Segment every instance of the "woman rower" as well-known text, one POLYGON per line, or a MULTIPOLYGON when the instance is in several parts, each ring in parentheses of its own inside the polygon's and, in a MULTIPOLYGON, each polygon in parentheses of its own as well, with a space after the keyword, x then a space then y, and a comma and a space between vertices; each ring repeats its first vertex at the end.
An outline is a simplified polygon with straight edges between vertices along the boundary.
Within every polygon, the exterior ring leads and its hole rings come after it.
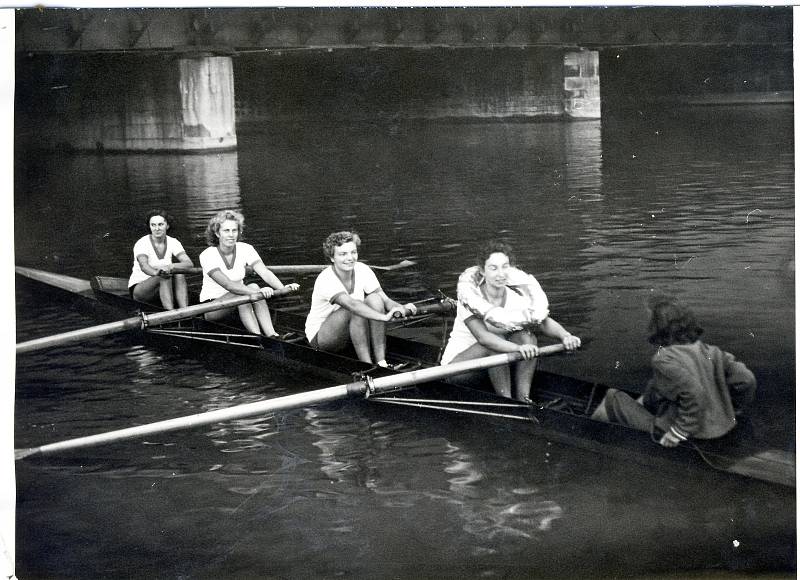
POLYGON ((174 309, 176 302, 178 307, 186 307, 188 303, 188 292, 184 272, 193 267, 193 262, 186 253, 180 241, 168 235, 168 231, 173 228, 175 222, 172 217, 163 210, 151 210, 147 215, 147 223, 151 233, 137 240, 133 248, 134 259, 132 271, 128 284, 130 295, 134 300, 145 303, 151 303, 158 297, 163 308, 170 310, 174 309))
POLYGON ((580 339, 566 331, 561 325, 550 317, 546 296, 534 277, 513 267, 512 248, 507 244, 493 240, 485 245, 478 254, 477 265, 466 270, 459 279, 458 304, 455 322, 441 361, 443 365, 501 353, 521 352, 523 360, 511 365, 492 368, 487 371, 497 394, 512 399, 512 385, 511 374, 513 369, 516 400, 531 403, 530 392, 538 355, 536 331, 544 335, 561 341, 568 351, 580 347, 580 339))
POLYGON ((340 351, 352 344, 359 360, 387 367, 386 354, 385 323, 397 313, 402 317, 416 313, 416 306, 412 304, 401 305, 388 297, 382 289, 373 271, 365 264, 358 261, 358 251, 362 241, 356 232, 342 231, 330 234, 323 243, 324 257, 332 263, 320 273, 315 282, 310 310, 305 325, 306 336, 313 347, 326 351, 340 351))
MULTIPOLYGON (((260 293, 266 298, 271 298, 274 290, 284 288, 284 284, 265 266, 258 253, 252 245, 239 241, 242 236, 244 228, 244 217, 240 212, 233 210, 222 210, 211 218, 206 229, 206 236, 209 247, 200 254, 200 261, 203 272, 203 281, 199 301, 204 302, 214 300, 219 301, 234 295, 245 295, 260 293), (260 288, 256 283, 245 284, 243 281, 247 273, 248 266, 268 285, 260 288)), ((253 333, 273 337, 278 336, 272 323, 268 306, 263 300, 237 306, 239 317, 246 329, 253 333)), ((223 319, 231 313, 234 308, 227 308, 205 314, 206 319, 214 321, 223 319)), ((299 284, 293 283, 285 286, 294 292, 299 288, 299 284)))

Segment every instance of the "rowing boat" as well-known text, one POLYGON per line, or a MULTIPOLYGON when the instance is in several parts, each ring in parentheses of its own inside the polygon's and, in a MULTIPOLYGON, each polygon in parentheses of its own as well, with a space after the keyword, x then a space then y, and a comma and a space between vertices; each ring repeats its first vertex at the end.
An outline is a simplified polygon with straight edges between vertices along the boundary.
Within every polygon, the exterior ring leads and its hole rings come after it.
MULTIPOLYGON (((599 384, 540 370, 536 373, 532 392, 535 398, 534 405, 525 405, 495 395, 483 373, 432 382, 395 393, 371 397, 369 401, 391 406, 391 416, 397 419, 400 409, 421 413, 446 412, 463 414, 476 420, 513 423, 515 431, 630 461, 678 469, 710 467, 721 472, 788 486, 795 486, 795 453, 770 448, 759 443, 745 420, 731 434, 713 441, 691 441, 674 448, 664 448, 652 440, 650 435, 624 426, 592 420, 590 416, 609 388, 599 384)), ((309 345, 303 335, 306 305, 296 295, 272 301, 273 322, 281 338, 269 338, 250 334, 234 325, 207 321, 200 317, 143 328, 141 336, 150 344, 192 355, 202 352, 233 361, 245 359, 300 369, 333 380, 351 380, 355 377, 389 375, 401 371, 437 365, 443 342, 409 337, 411 333, 402 325, 390 328, 387 334, 388 359, 395 365, 395 369, 378 368, 357 360, 352 353, 335 354, 316 350, 309 345)), ((98 276, 88 280, 28 268, 16 267, 17 281, 67 298, 103 318, 113 318, 153 309, 131 300, 125 279, 98 276)), ((444 300, 424 310, 429 313, 447 311, 451 303, 444 300)))

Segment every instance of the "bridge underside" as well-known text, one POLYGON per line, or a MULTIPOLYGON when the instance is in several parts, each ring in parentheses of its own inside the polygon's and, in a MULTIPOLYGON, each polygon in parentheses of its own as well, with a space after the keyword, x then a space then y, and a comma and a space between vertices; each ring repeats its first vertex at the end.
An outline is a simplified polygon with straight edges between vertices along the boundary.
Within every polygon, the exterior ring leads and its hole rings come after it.
POLYGON ((599 118, 601 114, 600 79, 604 53, 619 59, 621 50, 702 49, 792 51, 791 9, 747 8, 525 8, 452 8, 71 9, 17 10, 17 137, 43 147, 65 146, 76 149, 201 151, 236 148, 236 125, 242 121, 265 123, 293 106, 289 101, 317 101, 322 111, 358 104, 372 118, 391 117, 599 118))
POLYGON ((543 8, 533 7, 485 8, 250 8, 220 9, 23 9, 16 12, 16 45, 19 52, 122 51, 161 51, 181 52, 201 49, 229 52, 275 49, 299 49, 357 47, 508 47, 553 46, 599 50, 625 46, 788 44, 792 42, 792 8, 735 7, 543 8))

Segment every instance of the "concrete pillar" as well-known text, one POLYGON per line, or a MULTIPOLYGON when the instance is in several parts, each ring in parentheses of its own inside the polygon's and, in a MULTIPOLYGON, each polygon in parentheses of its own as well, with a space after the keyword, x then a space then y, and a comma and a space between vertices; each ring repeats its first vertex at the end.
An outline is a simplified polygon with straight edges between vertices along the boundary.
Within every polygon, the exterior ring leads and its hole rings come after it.
MULTIPOLYGON (((117 94, 110 97, 113 106, 105 107, 103 114, 97 114, 86 120, 86 128, 93 132, 99 131, 94 140, 95 148, 106 150, 141 151, 195 151, 228 150, 236 148, 233 66, 231 58, 226 56, 204 56, 192 58, 181 58, 164 62, 141 62, 129 68, 117 87, 117 94)), ((103 80, 113 83, 113 74, 103 80)), ((79 139, 75 145, 80 149, 83 139, 79 139)))
POLYGON ((178 62, 180 76, 179 85, 181 109, 180 128, 182 139, 179 149, 186 150, 232 149, 236 147, 234 84, 232 59, 228 57, 181 58, 178 62))
POLYGON ((599 55, 597 51, 584 50, 576 52, 568 52, 564 54, 564 88, 566 95, 564 102, 564 111, 566 116, 570 118, 580 118, 597 119, 601 117, 600 81, 599 76, 599 55))
POLYGON ((232 58, 227 56, 178 57, 161 55, 149 56, 90 55, 82 56, 54 57, 41 61, 22 60, 23 70, 27 75, 18 116, 20 144, 35 147, 106 151, 197 151, 230 150, 237 147, 232 58))

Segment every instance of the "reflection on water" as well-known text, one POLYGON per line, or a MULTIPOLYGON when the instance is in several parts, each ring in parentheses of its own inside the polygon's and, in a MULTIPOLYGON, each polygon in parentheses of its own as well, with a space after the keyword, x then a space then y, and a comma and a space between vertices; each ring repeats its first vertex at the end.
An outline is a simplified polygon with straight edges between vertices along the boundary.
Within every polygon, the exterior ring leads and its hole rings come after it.
POLYGON ((507 538, 530 539, 549 529, 553 520, 560 517, 562 510, 555 501, 543 498, 536 488, 507 488, 497 476, 486 472, 466 450, 447 439, 426 437, 419 429, 410 428, 403 422, 370 421, 368 417, 350 415, 351 419, 346 425, 341 420, 341 410, 308 409, 304 412, 308 431, 317 437, 313 444, 321 450, 319 460, 323 473, 334 482, 347 483, 355 489, 364 489, 379 496, 381 504, 387 508, 419 509, 423 505, 438 505, 447 519, 460 519, 462 531, 488 543, 474 549, 476 555, 494 553, 493 543, 507 538), (413 462, 414 470, 426 474, 423 487, 410 485, 407 469, 408 462, 413 462), (359 440, 362 445, 354 446, 353 439, 359 440))
MULTIPOLYGON (((537 532, 548 531, 552 521, 562 516, 562 508, 554 501, 538 497, 542 495, 534 488, 508 490, 503 487, 497 487, 495 482, 485 481, 486 477, 466 455, 458 452, 456 460, 445 468, 445 472, 454 476, 450 480, 452 495, 448 496, 447 502, 455 507, 464 521, 463 531, 489 541, 515 538, 529 540, 535 538, 537 532)), ((496 549, 485 547, 479 553, 496 553, 496 549)))
POLYGON ((204 155, 195 155, 187 156, 183 163, 186 181, 186 207, 192 208, 191 225, 195 227, 203 227, 205 223, 201 216, 209 217, 221 209, 231 208, 241 211, 242 206, 239 183, 238 153, 234 151, 204 155))
MULTIPOLYGON (((412 258, 418 267, 378 275, 388 294, 421 299, 437 289, 453 294, 458 274, 471 263, 476 241, 500 235, 515 245, 519 265, 535 273, 551 300, 553 317, 586 340, 580 354, 541 361, 548 369, 634 388, 647 380, 650 351, 645 340, 646 298, 656 291, 674 292, 697 309, 710 341, 733 351, 755 371, 761 388, 754 412, 766 436, 783 448, 794 447, 794 179, 791 107, 687 109, 576 123, 510 123, 278 124, 240 136, 238 152, 208 155, 24 156, 16 158, 15 245, 17 262, 76 275, 129 275, 131 244, 144 233, 140 215, 152 206, 165 206, 178 220, 178 236, 194 260, 205 247, 203 231, 209 215, 223 206, 241 209, 247 218, 247 236, 268 263, 319 263, 321 241, 333 230, 354 227, 364 238, 360 257, 377 265, 412 258)), ((406 577, 409 569, 431 577, 573 577, 711 569, 783 571, 794 568, 794 500, 789 494, 708 474, 685 480, 540 441, 522 441, 509 426, 387 410, 354 403, 241 420, 19 465, 18 557, 21 577, 157 576, 162 577, 295 576, 406 577)), ((211 410, 296 391, 317 381, 265 368, 217 365, 110 337, 17 360, 16 435, 20 447, 211 410)), ((86 326, 89 319, 60 305, 17 295, 19 340, 86 326)), ((314 276, 297 277, 309 298, 314 276)))

